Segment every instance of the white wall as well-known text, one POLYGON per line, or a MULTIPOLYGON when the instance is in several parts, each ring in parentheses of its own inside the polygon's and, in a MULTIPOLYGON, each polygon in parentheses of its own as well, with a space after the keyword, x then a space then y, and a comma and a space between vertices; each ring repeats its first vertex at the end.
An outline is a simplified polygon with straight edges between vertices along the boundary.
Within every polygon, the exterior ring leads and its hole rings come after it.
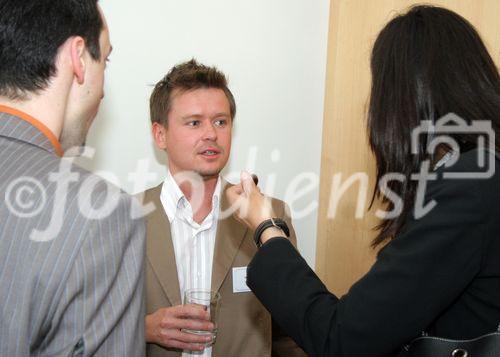
POLYGON ((306 215, 299 211, 318 201, 324 92, 329 1, 325 0, 121 0, 100 0, 101 5, 107 18, 114 48, 106 75, 106 95, 88 138, 88 145, 96 149, 95 156, 91 161, 83 160, 84 166, 114 180, 120 186, 132 194, 142 189, 129 182, 129 174, 135 171, 139 162, 147 163, 151 181, 146 185, 150 187, 161 182, 165 171, 165 153, 155 151, 151 137, 148 110, 148 100, 153 86, 173 65, 193 57, 208 65, 215 65, 227 75, 237 102, 237 116, 235 122, 232 153, 225 175, 233 182, 241 169, 247 168, 259 174, 261 189, 279 198, 289 200, 295 217, 294 223, 299 239, 299 248, 310 265, 314 266, 316 238, 317 209, 306 215), (307 189, 307 185, 314 187, 298 200, 292 203, 286 192, 294 180, 298 186, 289 190, 307 189))

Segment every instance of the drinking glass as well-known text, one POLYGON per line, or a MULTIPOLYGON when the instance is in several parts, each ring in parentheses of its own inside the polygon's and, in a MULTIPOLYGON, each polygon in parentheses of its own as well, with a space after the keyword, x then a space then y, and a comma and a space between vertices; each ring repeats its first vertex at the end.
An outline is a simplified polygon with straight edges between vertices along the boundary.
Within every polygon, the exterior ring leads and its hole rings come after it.
POLYGON ((210 346, 214 344, 216 339, 217 333, 217 319, 221 296, 218 292, 210 290, 198 289, 189 289, 185 291, 184 297, 183 304, 186 305, 190 304, 202 306, 205 310, 209 312, 210 316, 210 320, 215 326, 213 331, 209 331, 188 329, 183 329, 183 331, 194 334, 207 336, 208 335, 212 335, 212 340, 206 343, 205 346, 210 346))

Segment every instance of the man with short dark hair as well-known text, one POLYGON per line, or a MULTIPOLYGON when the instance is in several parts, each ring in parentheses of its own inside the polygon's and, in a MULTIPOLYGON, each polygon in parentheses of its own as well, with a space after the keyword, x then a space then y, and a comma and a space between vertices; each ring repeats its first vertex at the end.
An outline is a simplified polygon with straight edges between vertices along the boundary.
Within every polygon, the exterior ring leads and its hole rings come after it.
POLYGON ((64 151, 83 144, 90 125, 96 114, 103 95, 104 72, 111 49, 107 25, 96 0, 36 0, 26 1, 0 0, 0 195, 3 199, 0 211, 0 356, 140 356, 144 355, 143 294, 144 225, 142 221, 132 217, 133 200, 128 195, 99 178, 72 164, 71 158, 61 158, 64 151))
MULTIPOLYGON (((146 326, 147 355, 151 357, 222 356, 254 357, 289 356, 305 356, 292 340, 273 327, 270 315, 245 285, 246 266, 257 251, 250 232, 232 217, 223 192, 230 186, 219 174, 226 164, 230 154, 233 122, 236 111, 235 101, 222 72, 192 60, 174 67, 156 86, 151 96, 150 105, 153 137, 158 147, 168 155, 168 171, 165 181, 160 185, 145 192, 146 204, 153 202, 157 209, 147 217, 146 326), (221 295, 219 312, 215 326, 208 321, 210 313, 197 306, 182 304, 182 296, 189 289, 213 290, 221 295), (199 335, 188 333, 185 329, 203 331, 199 335)), ((272 199, 273 209, 291 225, 290 218, 282 201, 272 199)), ((295 243, 295 236, 292 229, 291 241, 295 243)))

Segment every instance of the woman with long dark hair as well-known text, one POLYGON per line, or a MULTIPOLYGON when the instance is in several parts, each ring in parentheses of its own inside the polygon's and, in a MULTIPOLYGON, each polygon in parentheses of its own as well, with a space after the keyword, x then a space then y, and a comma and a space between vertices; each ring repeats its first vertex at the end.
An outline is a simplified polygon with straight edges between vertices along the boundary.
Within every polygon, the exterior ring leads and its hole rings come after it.
POLYGON ((371 62, 372 84, 368 122, 370 144, 377 161, 377 187, 374 193, 386 203, 388 214, 378 227, 378 233, 372 245, 381 249, 371 270, 341 298, 330 293, 286 238, 287 226, 273 218, 273 212, 266 207, 265 200, 246 173, 242 173, 242 183, 229 191, 229 200, 241 206, 237 217, 254 230, 257 244, 262 245, 248 269, 248 285, 280 324, 310 356, 375 357, 396 355, 404 345, 425 332, 430 335, 453 339, 470 339, 496 331, 500 323, 500 178, 498 153, 500 149, 500 79, 498 70, 473 26, 456 13, 439 7, 415 6, 406 13, 391 20, 380 33, 374 45, 371 62))

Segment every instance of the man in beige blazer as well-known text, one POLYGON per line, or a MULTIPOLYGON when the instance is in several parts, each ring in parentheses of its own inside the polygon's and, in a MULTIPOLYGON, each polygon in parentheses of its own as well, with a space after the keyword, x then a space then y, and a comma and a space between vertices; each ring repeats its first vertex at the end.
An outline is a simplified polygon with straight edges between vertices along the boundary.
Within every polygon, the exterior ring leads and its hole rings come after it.
MULTIPOLYGON (((207 67, 192 60, 174 67, 155 87, 150 102, 153 137, 158 147, 168 154, 168 172, 165 182, 145 192, 144 204, 153 203, 156 208, 147 218, 146 307, 146 331, 147 355, 153 357, 202 356, 206 357, 305 356, 302 350, 273 323, 269 314, 245 284, 246 267, 257 250, 253 240, 253 233, 233 218, 225 196, 225 191, 230 185, 218 175, 228 161, 231 145, 232 123, 236 109, 234 99, 228 88, 225 76, 214 67, 207 67), (182 292, 197 278, 196 273, 210 280, 204 284, 221 294, 216 339, 212 347, 203 347, 211 339, 182 331, 185 327, 211 331, 214 327, 208 320, 208 312, 192 306, 182 306, 182 292), (186 256, 186 246, 191 244, 203 244, 207 251, 202 253, 212 264, 202 273, 194 269, 189 270, 186 265, 194 264, 186 256), (193 233, 194 238, 188 245, 186 237, 193 233)), ((284 202, 272 200, 275 212, 292 226, 284 202)), ((295 244, 295 235, 292 228, 290 240, 295 244)))

